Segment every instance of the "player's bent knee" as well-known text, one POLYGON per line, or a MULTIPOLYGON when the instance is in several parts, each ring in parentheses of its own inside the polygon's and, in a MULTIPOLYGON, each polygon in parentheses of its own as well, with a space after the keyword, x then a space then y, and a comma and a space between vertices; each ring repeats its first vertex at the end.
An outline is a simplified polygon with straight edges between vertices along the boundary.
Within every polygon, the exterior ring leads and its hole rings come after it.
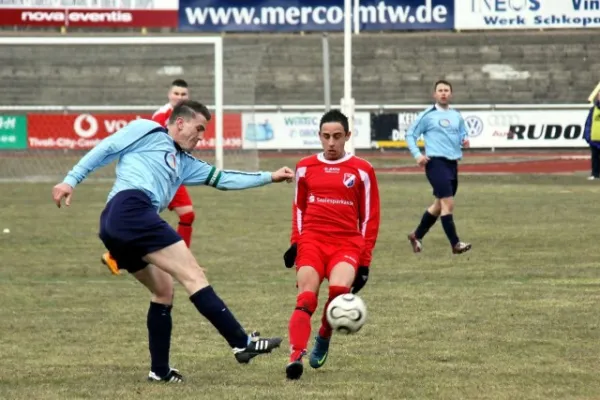
POLYGON ((161 294, 161 295, 156 294, 152 294, 151 299, 152 302, 167 305, 173 305, 174 296, 173 292, 170 296, 161 294))
POLYGON ((332 269, 330 273, 329 279, 329 283, 330 287, 333 286, 346 287, 350 287, 354 281, 356 273, 356 269, 353 265, 346 262, 338 262, 332 269))
POLYGON ((310 266, 300 266, 297 270, 297 280, 298 292, 301 293, 307 291, 317 292, 319 288, 321 280, 320 275, 314 267, 310 266))
POLYGON ((205 274, 203 269, 194 261, 193 263, 181 266, 178 271, 174 276, 190 294, 192 294, 205 287, 209 285, 208 280, 205 274))
POLYGON ((297 296, 297 300, 295 310, 303 311, 312 316, 316 309, 318 305, 318 298, 316 292, 310 291, 303 291, 297 296))
POLYGON ((453 212, 454 206, 454 198, 452 197, 446 197, 441 199, 440 198, 441 210, 442 214, 448 214, 453 212))
POLYGON ((153 301, 158 303, 165 304, 173 304, 174 292, 173 278, 167 274, 163 274, 167 276, 156 286, 156 287, 152 294, 153 301))
POLYGON ((172 304, 174 293, 173 278, 168 274, 153 265, 148 265, 148 267, 133 273, 134 277, 144 285, 152 294, 152 301, 161 304, 172 304))
POLYGON ((432 215, 437 216, 440 214, 442 209, 440 200, 438 199, 436 199, 432 205, 428 208, 428 212, 432 215))
POLYGON ((167 247, 149 254, 144 257, 146 261, 153 264, 165 272, 169 274, 180 283, 190 295, 201 289, 209 285, 203 270, 198 264, 192 254, 182 240, 167 247))
POLYGON ((179 219, 179 224, 182 225, 186 225, 191 226, 193 223, 195 219, 195 213, 191 207, 189 207, 190 209, 191 210, 183 213, 179 213, 178 211, 179 219))

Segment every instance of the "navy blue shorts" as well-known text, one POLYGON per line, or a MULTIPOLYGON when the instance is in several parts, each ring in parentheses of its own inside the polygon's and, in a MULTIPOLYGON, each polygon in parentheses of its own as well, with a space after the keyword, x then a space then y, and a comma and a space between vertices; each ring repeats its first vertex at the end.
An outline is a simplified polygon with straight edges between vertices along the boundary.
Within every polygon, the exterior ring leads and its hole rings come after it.
POLYGON ((457 188, 458 188, 458 162, 455 160, 449 160, 445 158, 437 157, 431 157, 425 168, 427 178, 433 189, 433 195, 438 199, 456 196, 457 188))
POLYGON ((142 259, 147 254, 160 250, 182 240, 181 236, 165 221, 160 217, 153 206, 149 197, 140 190, 126 190, 116 194, 106 205, 100 217, 100 226, 99 237, 118 264, 119 268, 134 273, 144 268, 149 264, 142 259))

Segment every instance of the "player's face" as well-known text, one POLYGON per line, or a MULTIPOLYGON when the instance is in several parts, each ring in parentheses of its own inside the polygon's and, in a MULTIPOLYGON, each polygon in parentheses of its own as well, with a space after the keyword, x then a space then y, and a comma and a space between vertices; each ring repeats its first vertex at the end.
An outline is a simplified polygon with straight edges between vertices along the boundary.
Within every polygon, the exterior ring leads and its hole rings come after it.
POLYGON ((168 97, 169 101, 172 106, 175 106, 179 101, 188 99, 189 95, 188 88, 185 88, 177 86, 172 86, 170 90, 169 89, 168 97))
POLYGON ((451 87, 445 84, 438 84, 436 87, 434 94, 434 98, 436 102, 437 103, 443 106, 444 106, 448 105, 451 99, 452 95, 452 92, 451 87))
POLYGON ((196 114, 193 118, 185 119, 182 117, 176 118, 176 124, 178 133, 176 139, 176 141, 183 150, 191 151, 195 148, 197 144, 202 138, 206 129, 207 121, 205 117, 201 114, 196 114))
POLYGON ((345 144, 350 136, 350 132, 345 132, 341 123, 335 122, 331 122, 322 124, 319 135, 324 152, 325 158, 329 160, 334 160, 342 158, 345 154, 345 144))

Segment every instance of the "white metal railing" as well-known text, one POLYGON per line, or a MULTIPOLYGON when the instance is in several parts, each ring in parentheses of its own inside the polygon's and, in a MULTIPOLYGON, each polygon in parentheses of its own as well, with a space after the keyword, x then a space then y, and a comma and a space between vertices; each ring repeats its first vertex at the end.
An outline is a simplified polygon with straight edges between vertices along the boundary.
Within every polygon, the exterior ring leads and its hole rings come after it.
MULTIPOLYGON (((159 108, 162 105, 26 105, 4 106, 0 105, 0 112, 31 111, 53 111, 60 112, 101 111, 123 112, 128 111, 154 111, 159 108)), ((590 109, 590 104, 579 103, 581 104, 457 104, 452 106, 459 110, 546 110, 569 109, 590 109)), ((224 110, 227 111, 255 112, 260 111, 321 111, 325 109, 325 105, 224 105, 224 110)), ((431 104, 363 104, 354 106, 356 111, 366 111, 409 110, 422 110, 431 104)), ((214 108, 210 104, 208 108, 214 108)))

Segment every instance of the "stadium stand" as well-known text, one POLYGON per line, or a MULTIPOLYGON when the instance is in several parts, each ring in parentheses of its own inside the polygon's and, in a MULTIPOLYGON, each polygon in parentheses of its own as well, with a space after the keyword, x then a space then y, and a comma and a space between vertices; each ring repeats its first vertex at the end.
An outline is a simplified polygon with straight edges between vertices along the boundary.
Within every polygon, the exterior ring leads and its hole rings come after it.
MULTIPOLYGON (((595 83, 593 74, 600 69, 600 46, 590 31, 580 31, 455 33, 400 33, 362 34, 355 36, 353 44, 353 94, 358 104, 421 104, 429 101, 432 82, 439 78, 447 78, 455 84, 456 102, 464 104, 583 103, 595 83)), ((164 73, 165 67, 182 67, 185 78, 194 82, 193 91, 209 94, 212 99, 212 69, 197 62, 201 55, 206 61, 212 59, 212 50, 204 47, 190 60, 175 46, 142 46, 129 48, 125 55, 120 48, 104 46, 89 50, 24 46, 4 49, 0 54, 0 105, 57 105, 57 99, 64 99, 64 104, 108 105, 123 104, 160 104, 164 99, 164 89, 173 78, 164 73)), ((320 35, 228 35, 225 39, 225 70, 226 87, 247 86, 249 77, 254 77, 255 94, 238 99, 232 91, 225 90, 225 103, 245 105, 296 104, 323 104, 322 40, 320 35), (252 52, 253 60, 245 64, 246 52, 252 52)), ((337 102, 343 93, 343 39, 340 34, 330 35, 330 52, 332 101, 337 102)))

